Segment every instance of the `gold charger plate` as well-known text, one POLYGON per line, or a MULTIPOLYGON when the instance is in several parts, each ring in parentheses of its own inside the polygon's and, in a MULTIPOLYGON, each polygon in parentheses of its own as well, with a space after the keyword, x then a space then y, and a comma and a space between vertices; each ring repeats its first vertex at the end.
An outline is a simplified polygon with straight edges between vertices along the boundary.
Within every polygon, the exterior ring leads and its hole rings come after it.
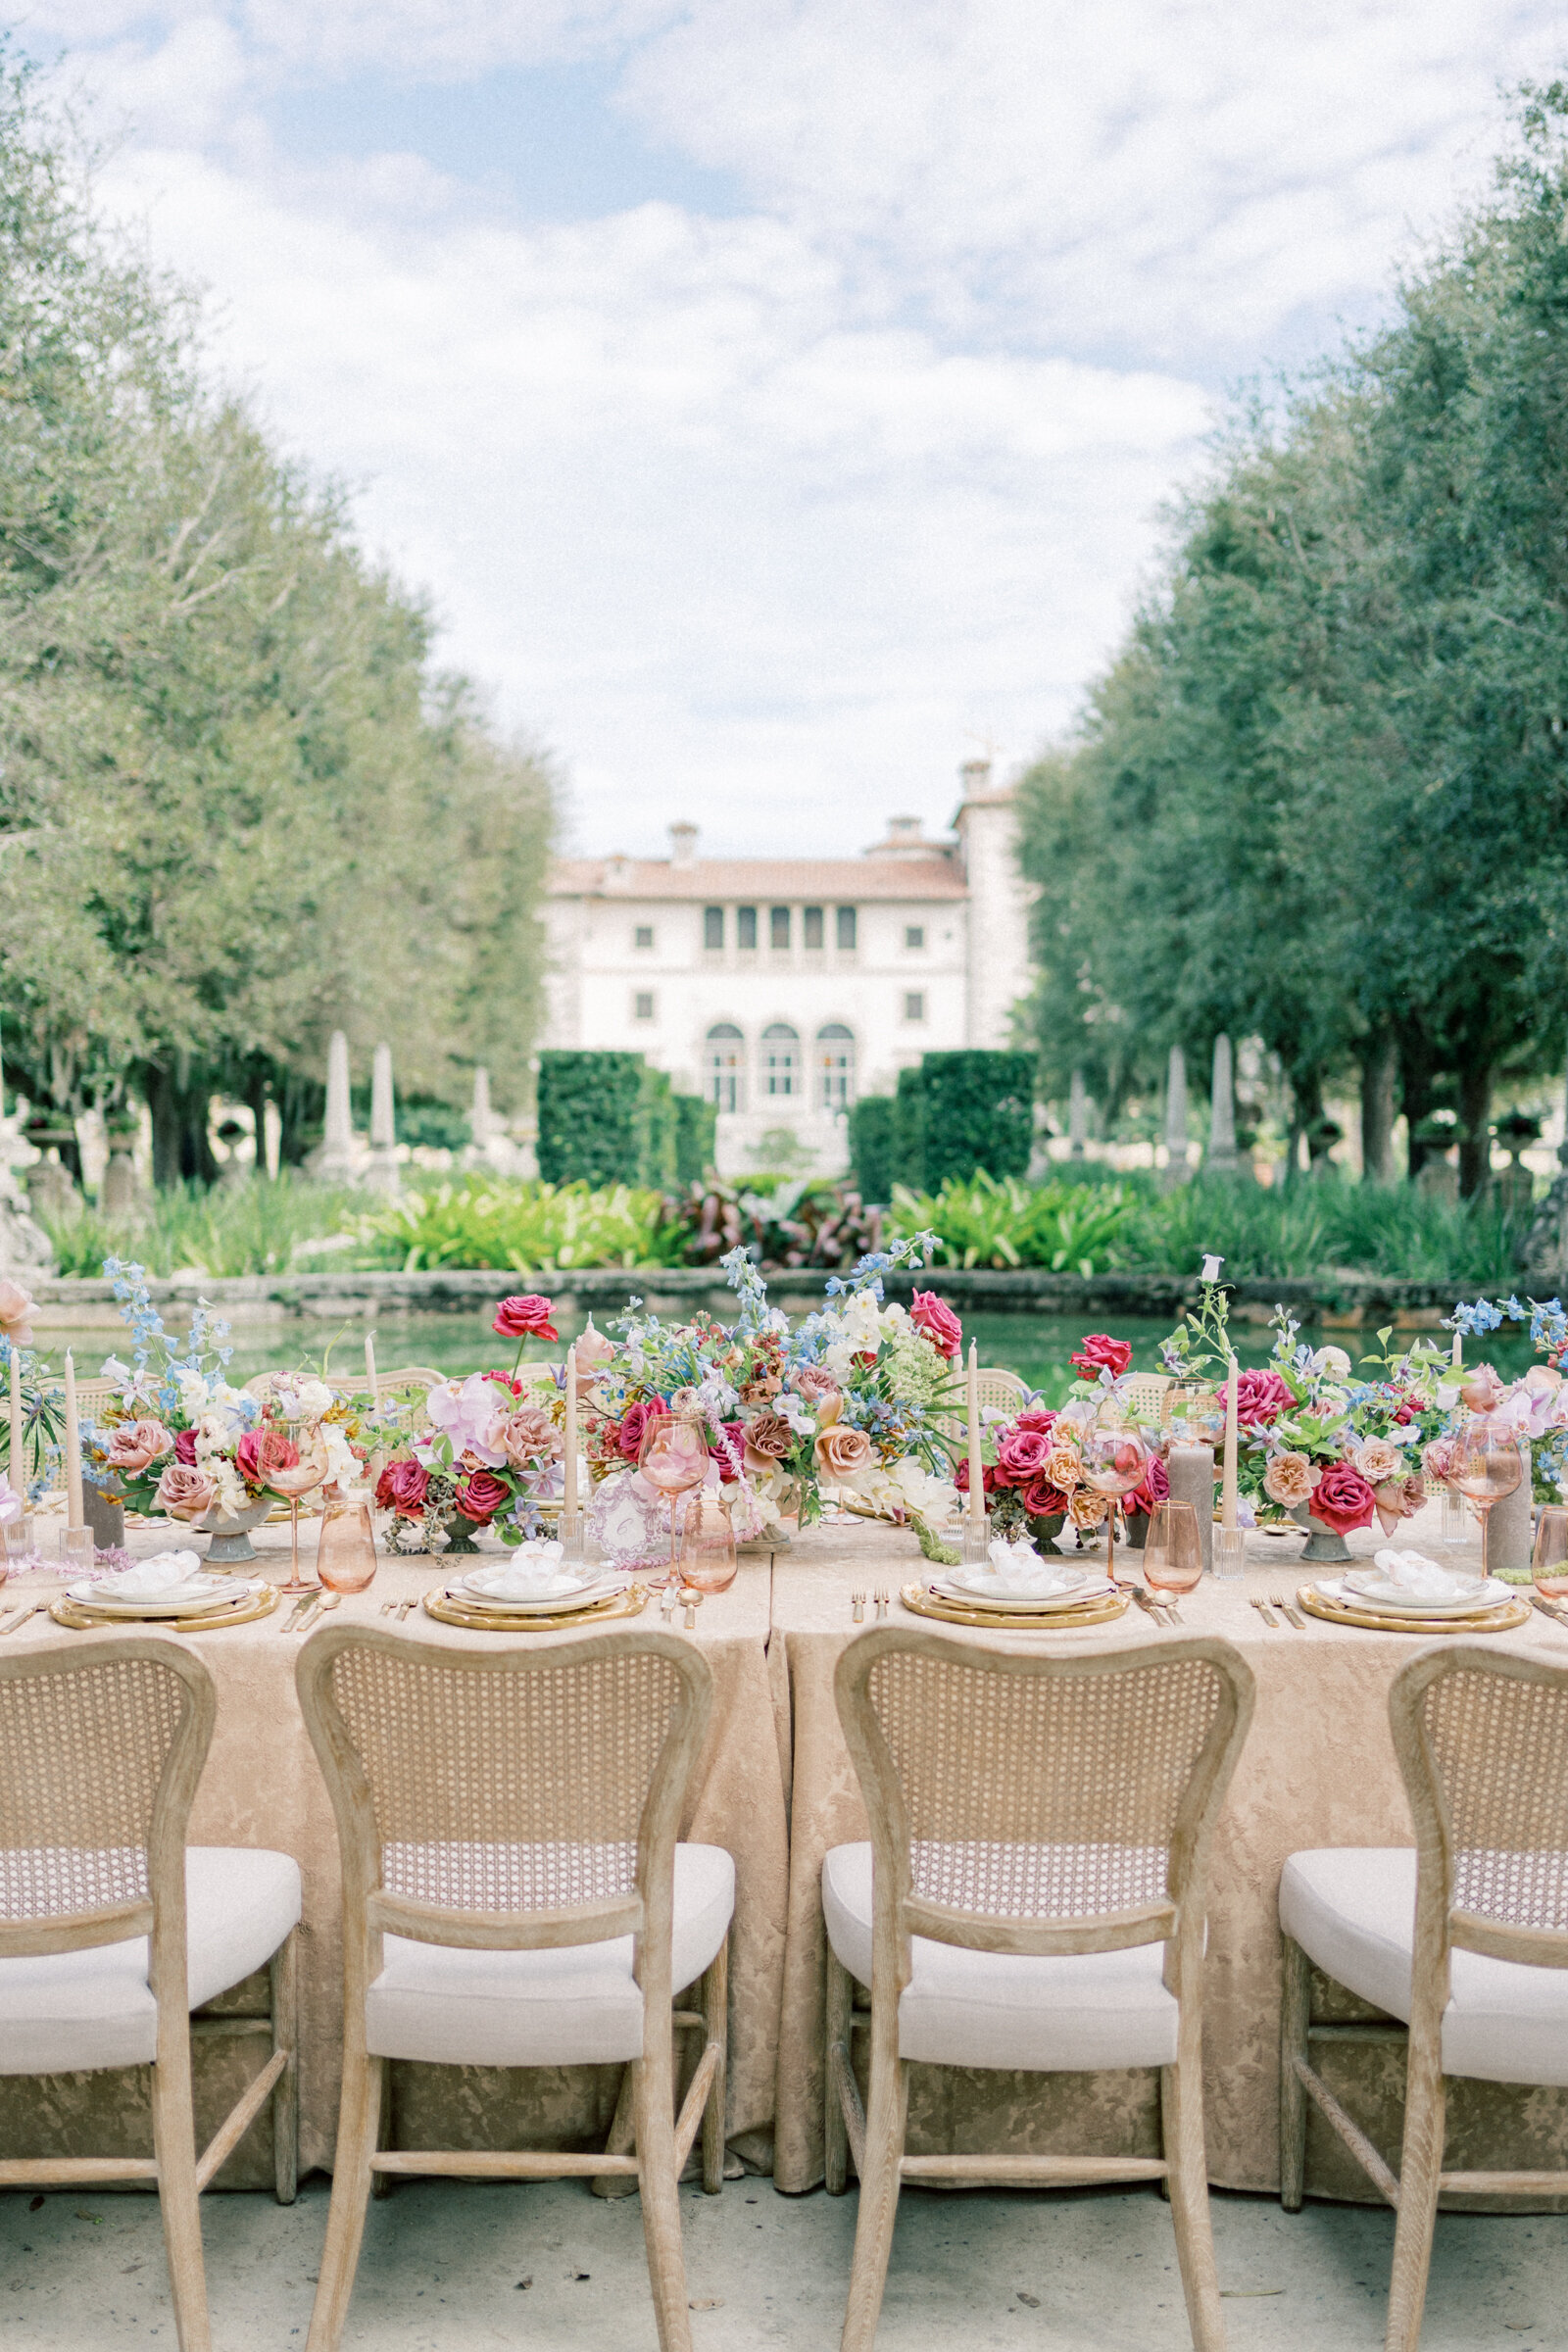
POLYGON ((1113 1622, 1125 1615, 1131 1601, 1126 1590, 1072 1607, 1047 1611, 1011 1612, 986 1607, 973 1607, 949 1599, 916 1583, 901 1588, 901 1601, 911 1613, 950 1623, 984 1629, 1037 1631, 1068 1630, 1113 1622))
POLYGON ((1302 1585, 1297 1593, 1298 1604, 1310 1614, 1326 1622, 1366 1629, 1426 1636, 1438 1634, 1490 1633, 1511 1630, 1530 1621, 1532 1613, 1530 1600, 1522 1596, 1466 1617, 1421 1617, 1408 1612, 1380 1611, 1373 1607, 1355 1607, 1320 1596, 1311 1585, 1302 1585))
POLYGON ((49 1606, 48 1614, 55 1622, 73 1631, 113 1627, 188 1633, 252 1622, 270 1613, 278 1605, 278 1588, 265 1583, 247 1601, 237 1605, 162 1617, 125 1618, 74 1600, 62 1592, 49 1606))
POLYGON ((647 1588, 633 1582, 623 1592, 579 1608, 547 1614, 536 1611, 513 1615, 501 1610, 465 1607, 446 1588, 425 1592, 422 1604, 426 1613, 440 1622, 473 1630, 510 1633, 558 1632, 612 1619, 641 1615, 648 1599, 647 1588))

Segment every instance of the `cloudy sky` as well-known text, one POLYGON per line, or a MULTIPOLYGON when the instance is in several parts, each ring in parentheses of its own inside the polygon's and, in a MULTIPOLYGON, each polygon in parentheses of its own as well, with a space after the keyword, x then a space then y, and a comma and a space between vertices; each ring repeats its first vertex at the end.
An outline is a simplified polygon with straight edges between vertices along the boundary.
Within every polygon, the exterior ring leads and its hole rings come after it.
POLYGON ((1198 466, 1215 405, 1239 378, 1298 364, 1377 312, 1396 262, 1483 178, 1499 121, 1498 85, 1561 68, 1568 39, 1550 0, 35 0, 19 37, 62 69, 117 141, 101 193, 164 260, 212 289, 216 362, 250 386, 284 442, 355 487, 366 544, 428 593, 444 624, 443 657, 485 682, 502 721, 551 746, 569 779, 576 846, 659 853, 670 818, 698 820, 709 849, 857 849, 898 808, 947 822, 957 762, 986 747, 1013 766, 1065 722, 1122 625, 1155 539, 1157 502, 1198 466))

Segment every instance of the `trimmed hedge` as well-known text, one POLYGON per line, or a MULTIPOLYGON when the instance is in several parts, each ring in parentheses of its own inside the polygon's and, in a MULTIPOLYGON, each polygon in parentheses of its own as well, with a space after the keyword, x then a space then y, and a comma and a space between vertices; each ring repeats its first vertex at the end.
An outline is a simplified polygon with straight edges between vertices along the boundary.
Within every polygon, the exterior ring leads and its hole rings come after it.
POLYGON ((538 1161, 541 1178, 552 1185, 583 1181, 595 1187, 620 1183, 672 1191, 702 1175, 712 1156, 715 1111, 695 1097, 676 1096, 667 1073, 648 1067, 640 1054, 614 1051, 556 1051, 541 1053, 538 1083, 538 1161))
POLYGON ((892 1122, 892 1154, 894 1179, 916 1191, 926 1190, 924 1070, 922 1064, 899 1070, 892 1122))
POLYGON ((858 1099, 849 1109, 849 1131, 851 1157, 856 1184, 862 1201, 885 1205, 891 1201, 894 1183, 898 1180, 894 1152, 896 1105, 892 1097, 868 1096, 858 1099))
POLYGON ((935 1192, 952 1177, 966 1181, 981 1169, 995 1177, 1027 1175, 1032 1151, 1034 1059, 1028 1053, 988 1050, 964 1050, 924 1054, 920 1068, 922 1118, 922 1187, 935 1192))
POLYGON ((676 1145, 677 1179, 681 1187, 701 1182, 713 1166, 716 1145, 716 1104, 696 1095, 678 1095, 673 1098, 677 1116, 676 1145))

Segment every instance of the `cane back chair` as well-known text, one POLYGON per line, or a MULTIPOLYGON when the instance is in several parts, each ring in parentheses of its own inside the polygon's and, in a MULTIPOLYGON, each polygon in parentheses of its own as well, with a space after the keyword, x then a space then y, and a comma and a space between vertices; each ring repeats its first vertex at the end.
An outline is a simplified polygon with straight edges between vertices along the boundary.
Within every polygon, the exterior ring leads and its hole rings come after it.
POLYGON ((1443 2161, 1448 2078, 1568 2087, 1568 1668, 1457 1642, 1423 1651, 1400 1670, 1390 1690, 1390 1724, 1415 1825, 1416 1849, 1335 1849, 1292 1855, 1281 1878, 1280 1908, 1285 1949, 1281 2082, 1282 2201, 1298 2211, 1304 2195, 1305 2103, 1309 2096, 1397 2214, 1386 2337, 1388 2352, 1413 2352, 1419 2337, 1440 2193, 1568 2194, 1568 2171, 1444 2172, 1443 2161), (1310 1972, 1313 1965, 1401 2024, 1384 2030, 1407 2045, 1401 2168, 1397 2179, 1311 2067, 1310 2043, 1336 2031, 1310 2022, 1310 1972))
POLYGON ((149 2065, 153 2156, 0 2160, 0 2187, 53 2186, 132 2179, 157 2182, 180 2352, 207 2352, 210 2345, 198 2197, 270 2098, 277 2197, 293 2202, 297 2164, 295 1940, 301 1879, 292 1857, 258 1850, 186 1848, 186 1826, 217 1715, 211 1673, 183 1646, 153 1635, 118 1634, 58 1652, 0 1659, 0 2075, 42 2075, 149 2065), (207 2031, 270 2034, 271 2053, 202 2154, 195 2151, 190 2042, 207 2031), (271 1973, 270 2018, 192 2020, 190 2012, 268 1965, 271 1973))
POLYGON ((302 1707, 334 1805, 343 1866, 345 2006, 342 2100, 328 2227, 308 2352, 336 2352, 352 2292, 369 2190, 377 2175, 440 2175, 485 2179, 623 2178, 639 2185, 661 2352, 690 2352, 677 2183, 700 2128, 704 2136, 704 2186, 716 2193, 722 2180, 727 1935, 733 1906, 733 1862, 721 1849, 676 1843, 681 1804, 712 1712, 711 1669, 695 1645, 663 1633, 617 1629, 544 1649, 455 1650, 376 1627, 325 1626, 305 1643, 296 1669, 302 1707), (512 2068, 627 2061, 635 2152, 627 2153, 619 2111, 609 2151, 406 2151, 384 2148, 386 2066, 395 2059, 512 2068), (704 2044, 677 2118, 674 2106, 673 2030, 699 2028, 704 2044), (674 2011, 672 1993, 702 1978, 702 2012, 674 2011))
POLYGON ((905 2180, 1045 2186, 1151 2179, 1167 2180, 1192 2334, 1201 2352, 1218 2352, 1223 2336, 1208 2213, 1201 2104, 1200 2045, 1205 1860, 1210 1829, 1251 1718, 1253 1680, 1239 1652, 1219 1639, 1166 1641, 1156 1651, 1100 1650, 1046 1656, 892 1625, 853 1641, 837 1663, 836 1701, 869 1816, 870 1847, 838 1847, 824 1859, 823 1897, 829 1937, 825 2184, 842 2193, 853 2150, 860 2197, 843 2352, 869 2352, 879 2314, 901 2184, 905 2180), (1156 2158, 1057 2155, 908 2155, 904 2152, 909 2061, 1047 2072, 1159 2067, 1164 2153, 1156 2158), (852 2032, 869 2024, 869 2092, 863 2111, 852 2059, 852 2032), (853 1980, 870 1986, 869 2020, 853 2011, 853 1980))

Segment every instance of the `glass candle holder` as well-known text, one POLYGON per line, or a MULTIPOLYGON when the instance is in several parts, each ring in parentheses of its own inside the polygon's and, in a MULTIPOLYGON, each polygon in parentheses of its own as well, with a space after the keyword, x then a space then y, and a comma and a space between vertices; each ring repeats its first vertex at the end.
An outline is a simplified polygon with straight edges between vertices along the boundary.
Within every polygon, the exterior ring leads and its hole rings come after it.
POLYGON ((1541 1510, 1536 1532, 1531 1572, 1535 1586, 1545 1597, 1568 1598, 1568 1507, 1546 1506, 1541 1510))
POLYGON ((377 1565, 372 1522, 368 1499, 332 1496, 324 1502, 317 1553, 317 1573, 319 1583, 329 1591, 352 1594, 366 1590, 372 1581, 377 1565))
POLYGON ((31 1512, 24 1512, 5 1523, 3 1529, 3 1557, 7 1570, 23 1568, 32 1559, 35 1549, 35 1533, 31 1512))
POLYGON ((729 1507, 718 1498, 701 1491, 692 1494, 685 1507, 679 1563, 681 1589, 717 1593, 734 1582, 739 1568, 729 1507))
POLYGON ((1215 1526, 1212 1537, 1213 1570, 1215 1577, 1225 1581, 1241 1581, 1244 1576, 1246 1530, 1229 1530, 1215 1526))
POLYGON ((95 1543, 92 1529, 87 1526, 73 1528, 68 1525, 60 1530, 59 1549, 62 1566, 74 1576, 92 1573, 95 1563, 95 1543))

